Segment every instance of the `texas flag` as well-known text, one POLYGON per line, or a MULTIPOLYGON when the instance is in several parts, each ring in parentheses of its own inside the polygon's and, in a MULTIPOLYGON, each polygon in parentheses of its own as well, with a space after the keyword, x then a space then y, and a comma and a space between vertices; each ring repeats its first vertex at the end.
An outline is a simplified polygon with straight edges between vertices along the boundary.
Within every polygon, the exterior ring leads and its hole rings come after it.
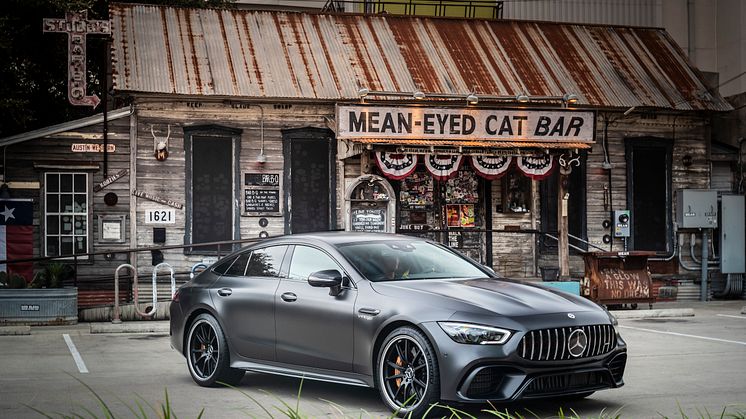
MULTIPOLYGON (((11 199, 0 199, 0 261, 33 258, 33 200, 11 199)), ((6 271, 8 275, 19 274, 30 282, 33 276, 33 266, 31 262, 0 264, 0 271, 6 271)))

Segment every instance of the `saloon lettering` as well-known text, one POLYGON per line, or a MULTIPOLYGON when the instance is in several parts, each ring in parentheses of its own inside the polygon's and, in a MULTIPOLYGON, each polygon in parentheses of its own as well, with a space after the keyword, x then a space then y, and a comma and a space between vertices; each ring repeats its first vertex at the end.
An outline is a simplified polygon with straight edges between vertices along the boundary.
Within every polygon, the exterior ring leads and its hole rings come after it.
POLYGON ((339 125, 339 138, 345 139, 371 137, 376 138, 404 138, 408 137, 514 141, 519 140, 554 141, 569 140, 583 142, 593 142, 593 112, 521 110, 493 110, 430 108, 407 108, 385 107, 340 106, 338 111, 339 125))

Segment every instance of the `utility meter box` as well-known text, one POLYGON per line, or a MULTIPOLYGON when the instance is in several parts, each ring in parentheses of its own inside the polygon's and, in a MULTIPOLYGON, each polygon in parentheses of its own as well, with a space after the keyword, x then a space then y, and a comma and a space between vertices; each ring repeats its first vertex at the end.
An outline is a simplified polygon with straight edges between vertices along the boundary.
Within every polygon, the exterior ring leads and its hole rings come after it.
POLYGON ((744 226, 744 220, 746 216, 746 212, 745 199, 743 195, 722 195, 721 202, 721 209, 720 248, 721 272, 724 274, 740 274, 746 272, 746 262, 744 255, 746 252, 746 230, 744 226))
POLYGON ((630 237, 631 227, 631 215, 630 210, 614 210, 614 237, 630 237))
POLYGON ((676 202, 676 221, 679 228, 717 228, 718 208, 717 191, 711 190, 681 189, 677 191, 676 202))

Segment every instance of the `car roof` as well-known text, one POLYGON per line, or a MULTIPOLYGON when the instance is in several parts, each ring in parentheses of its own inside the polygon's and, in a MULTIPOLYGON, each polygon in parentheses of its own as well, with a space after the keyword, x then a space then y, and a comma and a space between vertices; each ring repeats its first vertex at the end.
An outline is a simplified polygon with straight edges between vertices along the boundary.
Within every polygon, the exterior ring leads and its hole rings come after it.
POLYGON ((359 242, 368 242, 400 240, 415 241, 424 241, 427 239, 404 235, 388 233, 372 233, 339 231, 325 231, 323 232, 318 232, 295 234, 280 236, 265 240, 259 243, 264 244, 295 241, 322 242, 330 244, 335 246, 348 243, 359 242))

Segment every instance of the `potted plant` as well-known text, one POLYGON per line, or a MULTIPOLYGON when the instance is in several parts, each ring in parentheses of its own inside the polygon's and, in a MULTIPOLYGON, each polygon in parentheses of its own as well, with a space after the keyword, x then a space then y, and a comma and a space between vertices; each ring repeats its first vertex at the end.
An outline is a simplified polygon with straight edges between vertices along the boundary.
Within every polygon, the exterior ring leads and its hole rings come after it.
POLYGON ((36 273, 32 281, 28 284, 26 279, 19 275, 0 272, 0 324, 16 323, 27 324, 72 324, 77 323, 77 287, 64 287, 65 281, 74 275, 74 270, 69 264, 54 262, 45 266, 43 270, 36 273))

